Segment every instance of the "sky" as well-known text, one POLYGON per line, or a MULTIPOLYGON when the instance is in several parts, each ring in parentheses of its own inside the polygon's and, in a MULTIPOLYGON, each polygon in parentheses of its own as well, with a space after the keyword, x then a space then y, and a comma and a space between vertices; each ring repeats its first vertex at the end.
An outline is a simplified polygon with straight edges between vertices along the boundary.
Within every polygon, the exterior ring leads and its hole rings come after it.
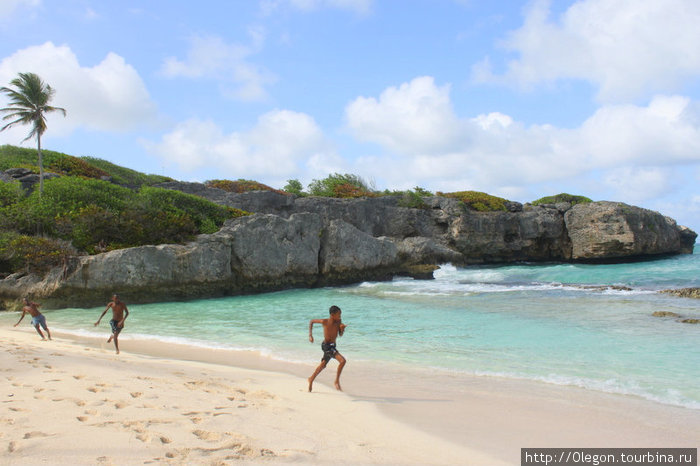
MULTIPOLYGON (((56 90, 52 105, 65 108, 68 115, 51 114, 41 146, 71 155, 96 157, 143 172, 170 176, 179 180, 250 179, 281 189, 293 178, 305 185, 334 173, 359 175, 377 190, 481 191, 523 203, 564 192, 601 200, 620 201, 661 212, 700 233, 700 0, 681 0, 202 0, 198 1, 154 0, 0 0, 0 85, 6 85, 21 72, 35 72, 56 90)), ((0 133, 0 143, 35 147, 35 141, 22 142, 30 129, 19 127, 0 133)))

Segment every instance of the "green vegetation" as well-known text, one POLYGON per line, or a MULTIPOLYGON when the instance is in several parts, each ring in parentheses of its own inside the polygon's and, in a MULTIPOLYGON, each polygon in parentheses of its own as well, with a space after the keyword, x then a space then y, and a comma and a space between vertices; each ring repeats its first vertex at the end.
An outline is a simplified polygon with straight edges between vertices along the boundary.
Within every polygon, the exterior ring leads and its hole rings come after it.
POLYGON ((594 201, 586 197, 578 195, 573 195, 565 193, 561 193, 553 196, 544 197, 532 202, 532 205, 553 204, 565 202, 569 202, 572 205, 583 203, 590 203, 594 201))
MULTIPOLYGON (((111 177, 114 183, 127 186, 138 187, 145 185, 150 185, 173 180, 172 178, 158 175, 147 175, 112 163, 104 160, 92 157, 77 157, 54 151, 42 150, 44 162, 49 171, 66 176, 75 176, 99 179, 103 177, 111 177)), ((36 164, 36 150, 7 145, 2 145, 0 149, 0 171, 15 167, 22 167, 38 173, 39 168, 36 164)))
POLYGON ((193 239, 198 234, 216 232, 227 219, 249 214, 240 210, 218 205, 199 197, 167 189, 145 186, 135 190, 100 180, 73 176, 46 180, 43 196, 36 191, 25 197, 18 183, 0 183, 0 273, 9 273, 26 270, 41 271, 59 264, 66 256, 87 253, 91 254, 116 249, 150 244, 179 243, 193 239))
POLYGON ((121 185, 139 187, 145 185, 151 186, 163 182, 174 181, 172 178, 160 175, 146 174, 117 165, 102 159, 86 156, 80 158, 92 166, 104 172, 107 176, 111 177, 113 182, 121 185))
POLYGON ((441 196, 458 199, 464 203, 469 208, 480 212, 501 211, 506 211, 507 209, 505 204, 508 200, 481 192, 473 191, 460 191, 462 192, 444 193, 438 192, 437 194, 441 196))
POLYGON ((416 187, 412 190, 400 191, 393 191, 385 190, 382 195, 400 196, 398 203, 399 207, 416 208, 424 209, 428 207, 423 198, 433 196, 431 192, 420 187, 416 187))
POLYGON ((40 179, 39 193, 43 193, 43 161, 41 149, 41 137, 47 129, 45 114, 56 112, 66 115, 65 109, 48 105, 55 94, 55 90, 34 73, 19 73, 17 77, 10 82, 10 87, 0 87, 0 92, 6 94, 9 100, 8 106, 0 109, 0 113, 4 113, 3 121, 11 121, 0 128, 0 132, 17 125, 30 125, 31 131, 24 141, 37 137, 37 150, 40 179))
POLYGON ((233 193, 243 193, 253 191, 271 191, 283 194, 286 194, 281 191, 256 181, 240 179, 235 181, 229 180, 210 180, 205 182, 205 185, 212 188, 216 188, 233 193))
POLYGON ((378 195, 369 188, 366 182, 356 175, 350 174, 340 174, 336 173, 321 180, 314 180, 308 185, 310 195, 327 197, 344 198, 372 197, 378 195))
POLYGON ((284 192, 302 197, 309 195, 303 191, 303 187, 300 181, 296 179, 290 179, 287 183, 283 189, 284 192))

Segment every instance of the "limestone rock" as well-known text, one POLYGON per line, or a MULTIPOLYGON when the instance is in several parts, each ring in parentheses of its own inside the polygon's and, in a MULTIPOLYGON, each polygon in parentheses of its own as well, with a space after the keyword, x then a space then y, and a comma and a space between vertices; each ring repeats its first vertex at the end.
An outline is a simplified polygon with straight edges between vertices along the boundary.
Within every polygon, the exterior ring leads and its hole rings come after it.
POLYGON ((322 273, 325 277, 351 281, 357 280, 358 272, 362 271, 363 276, 371 275, 375 278, 385 275, 390 267, 399 265, 397 246, 390 239, 383 237, 375 238, 361 231, 352 225, 340 220, 332 220, 323 233, 322 245, 319 257, 319 265, 322 273))
POLYGON ((700 299, 700 288, 682 288, 680 289, 672 289, 662 290, 661 293, 669 294, 674 295, 679 297, 700 299))
POLYGON ((616 202, 597 202, 586 204, 576 204, 565 213, 565 221, 572 248, 571 259, 576 260, 617 260, 627 258, 639 258, 643 256, 678 253, 681 249, 680 231, 675 221, 656 212, 616 202))

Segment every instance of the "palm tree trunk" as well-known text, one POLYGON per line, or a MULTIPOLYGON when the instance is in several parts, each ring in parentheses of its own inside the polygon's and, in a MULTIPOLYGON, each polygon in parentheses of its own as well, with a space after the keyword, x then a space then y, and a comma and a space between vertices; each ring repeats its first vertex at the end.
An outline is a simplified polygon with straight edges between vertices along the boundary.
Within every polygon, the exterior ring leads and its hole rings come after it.
POLYGON ((39 191, 39 197, 41 198, 43 191, 43 183, 44 179, 43 166, 43 158, 41 150, 41 134, 37 132, 38 150, 38 161, 40 174, 39 191))

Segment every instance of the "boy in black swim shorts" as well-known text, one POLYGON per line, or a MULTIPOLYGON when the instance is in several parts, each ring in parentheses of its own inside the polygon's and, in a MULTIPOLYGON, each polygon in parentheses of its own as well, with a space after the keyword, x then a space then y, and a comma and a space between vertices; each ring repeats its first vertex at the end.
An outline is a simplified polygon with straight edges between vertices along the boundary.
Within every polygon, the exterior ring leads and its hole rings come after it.
POLYGON ((106 343, 114 342, 116 353, 119 354, 118 336, 124 327, 125 319, 128 317, 129 313, 128 309, 125 303, 121 301, 118 295, 114 294, 110 303, 108 303, 105 309, 93 326, 98 326, 102 318, 109 309, 112 308, 112 318, 110 321, 110 325, 112 333, 106 343))
POLYGON ((309 340, 312 344, 314 340, 312 333, 313 325, 317 323, 322 324, 324 332, 324 340, 321 346, 323 353, 322 361, 308 380, 309 384, 308 389, 311 393, 313 382, 317 375, 324 369, 332 357, 339 362, 335 383, 335 388, 342 391, 339 380, 342 370, 346 363, 346 359, 336 350, 336 340, 338 336, 343 336, 346 326, 341 320, 341 309, 336 306, 331 306, 329 310, 330 317, 326 319, 316 319, 310 320, 309 327, 309 340))

